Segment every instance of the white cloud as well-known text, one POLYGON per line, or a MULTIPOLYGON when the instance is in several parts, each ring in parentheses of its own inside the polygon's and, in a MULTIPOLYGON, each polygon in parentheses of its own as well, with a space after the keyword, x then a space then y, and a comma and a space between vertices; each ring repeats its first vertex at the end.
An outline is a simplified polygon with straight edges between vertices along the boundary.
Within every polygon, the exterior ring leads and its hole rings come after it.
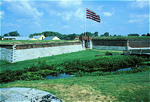
POLYGON ((103 12, 103 15, 106 16, 111 16, 115 13, 115 9, 113 7, 111 11, 112 12, 103 12))
POLYGON ((4 11, 0 11, 0 19, 4 17, 3 16, 5 15, 5 12, 4 11))
POLYGON ((131 19, 127 22, 132 23, 136 23, 134 22, 139 23, 144 23, 144 21, 149 19, 149 15, 147 14, 139 15, 131 14, 130 17, 131 19))
POLYGON ((136 19, 132 19, 127 22, 131 23, 138 22, 140 20, 136 19))
POLYGON ((64 26, 61 27, 63 28, 70 28, 70 26, 66 25, 64 26))
POLYGON ((13 13, 20 16, 21 15, 25 17, 27 17, 32 18, 36 20, 40 18, 43 14, 43 12, 39 12, 37 8, 32 5, 31 6, 32 2, 26 1, 22 1, 24 0, 20 1, 11 1, 7 2, 11 5, 8 7, 8 10, 12 11, 13 13))
POLYGON ((98 8, 99 11, 102 9, 103 5, 100 5, 98 8))
POLYGON ((73 15, 73 12, 65 12, 61 13, 58 13, 57 15, 62 17, 63 20, 70 20, 73 15))
POLYGON ((35 21, 34 24, 35 25, 38 27, 41 27, 41 23, 40 25, 39 21, 35 21))
POLYGON ((112 16, 112 13, 110 12, 103 12, 104 16, 112 16))
POLYGON ((141 18, 139 19, 144 18, 148 18, 150 16, 147 14, 143 14, 139 15, 131 14, 130 17, 133 18, 141 18))
POLYGON ((143 8, 147 6, 149 6, 149 1, 144 0, 146 1, 142 0, 138 0, 134 2, 132 2, 129 6, 129 7, 134 8, 143 8))
POLYGON ((59 3, 60 8, 61 7, 63 7, 67 8, 67 7, 80 6, 82 4, 82 0, 61 0, 59 3))
POLYGON ((80 19, 84 19, 84 10, 80 8, 79 7, 75 13, 74 12, 75 17, 80 19))
POLYGON ((10 23, 3 23, 3 25, 2 23, 3 27, 19 27, 19 25, 14 23, 12 23, 8 22, 10 23))
POLYGON ((76 11, 72 11, 59 13, 56 15, 62 17, 63 20, 69 20, 73 18, 74 19, 83 19, 84 17, 84 12, 82 8, 78 8, 76 11))

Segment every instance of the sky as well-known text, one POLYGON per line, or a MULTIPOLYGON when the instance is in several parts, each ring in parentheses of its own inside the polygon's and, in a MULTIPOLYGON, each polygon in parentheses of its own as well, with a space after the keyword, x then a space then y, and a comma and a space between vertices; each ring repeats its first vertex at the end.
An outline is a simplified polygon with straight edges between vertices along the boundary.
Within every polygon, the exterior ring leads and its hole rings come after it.
POLYGON ((139 35, 146 34, 150 32, 150 20, 149 15, 150 11, 150 1, 148 0, 1 0, 0 3, 0 34, 3 35, 12 31, 18 31, 19 34, 23 36, 28 36, 31 34, 36 33, 40 33, 46 31, 51 31, 58 32, 62 34, 74 34, 72 33, 80 34, 86 31, 91 32, 93 33, 97 31, 99 35, 99 36, 105 33, 105 32, 109 32, 110 35, 115 35, 113 34, 119 35, 126 36, 129 34, 134 33, 138 33, 139 35), (86 19, 86 8, 87 8, 93 11, 100 16, 101 22, 101 23, 96 22, 90 19, 86 19))

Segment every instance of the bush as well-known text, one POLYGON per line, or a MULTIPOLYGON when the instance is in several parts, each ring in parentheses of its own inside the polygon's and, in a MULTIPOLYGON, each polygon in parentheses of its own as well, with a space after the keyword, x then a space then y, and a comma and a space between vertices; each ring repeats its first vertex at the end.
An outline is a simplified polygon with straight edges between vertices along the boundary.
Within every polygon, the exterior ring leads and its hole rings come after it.
POLYGON ((105 54, 106 55, 113 55, 113 54, 107 51, 105 54))
POLYGON ((38 73, 31 72, 27 72, 29 73, 26 73, 21 76, 20 75, 20 79, 29 81, 34 80, 38 80, 45 79, 40 75, 36 74, 38 73))
POLYGON ((134 65, 139 64, 143 62, 144 60, 145 62, 145 59, 140 57, 134 56, 114 56, 110 57, 101 57, 97 59, 89 60, 77 60, 67 61, 61 64, 61 66, 64 66, 65 70, 72 70, 76 71, 81 70, 85 72, 86 71, 91 71, 95 69, 96 68, 100 71, 109 72, 107 71, 111 72, 109 71, 115 71, 122 68, 128 68, 126 67, 136 66, 134 65))
MULTIPOLYGON (((110 56, 106 56, 104 57, 100 57, 96 59, 88 60, 78 60, 80 59, 75 60, 65 61, 64 63, 60 64, 53 64, 47 65, 45 61, 38 60, 37 63, 33 64, 32 66, 28 68, 24 68, 23 70, 18 70, 14 71, 8 70, 1 73, 0 74, 0 83, 5 82, 5 83, 17 80, 37 80, 42 79, 42 75, 44 77, 48 75, 52 75, 57 73, 58 72, 71 72, 76 73, 76 76, 81 76, 90 75, 94 76, 109 75, 111 71, 116 71, 119 69, 131 67, 135 66, 138 64, 140 64, 146 60, 147 59, 135 56, 114 56, 108 57, 110 56)), ((134 73, 138 72, 143 71, 144 67, 141 71, 141 69, 134 68, 133 71, 119 72, 115 72, 115 74, 126 73, 134 73)), ((149 68, 145 69, 146 70, 149 68)))

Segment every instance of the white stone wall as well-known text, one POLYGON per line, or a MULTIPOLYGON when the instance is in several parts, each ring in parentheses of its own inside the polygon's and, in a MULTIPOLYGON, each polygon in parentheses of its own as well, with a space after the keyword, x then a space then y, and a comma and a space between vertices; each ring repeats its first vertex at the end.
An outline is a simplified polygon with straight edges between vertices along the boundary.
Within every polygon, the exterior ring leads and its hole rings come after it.
POLYGON ((92 49, 92 45, 93 47, 92 41, 89 41, 88 44, 89 49, 92 49))
POLYGON ((97 49, 108 50, 126 50, 127 48, 126 47, 118 46, 97 46, 93 45, 93 49, 97 49))
POLYGON ((11 62, 12 62, 13 49, 0 48, 0 58, 1 60, 5 60, 11 62))
POLYGON ((82 45, 69 45, 65 46, 61 46, 51 47, 40 48, 24 49, 18 49, 14 50, 14 57, 13 62, 16 62, 25 60, 34 59, 39 57, 43 57, 55 55, 66 53, 69 53, 83 50, 83 49, 82 45))

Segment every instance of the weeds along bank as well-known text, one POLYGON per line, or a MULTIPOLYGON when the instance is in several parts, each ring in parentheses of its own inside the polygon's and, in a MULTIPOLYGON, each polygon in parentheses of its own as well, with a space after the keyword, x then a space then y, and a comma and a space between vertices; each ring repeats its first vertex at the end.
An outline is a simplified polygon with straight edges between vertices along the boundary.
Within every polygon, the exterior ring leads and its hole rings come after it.
POLYGON ((69 53, 79 51, 84 50, 82 46, 82 43, 78 41, 74 42, 59 42, 49 43, 33 44, 0 44, 0 58, 1 60, 5 60, 13 63, 14 62, 22 61, 25 60, 34 59, 36 58, 49 56, 61 54, 65 53, 69 53))
POLYGON ((135 56, 104 56, 106 57, 101 57, 90 60, 80 60, 78 59, 74 60, 66 61, 62 63, 56 64, 58 63, 50 64, 46 64, 45 60, 41 61, 40 59, 38 63, 39 64, 33 65, 27 68, 25 67, 24 69, 20 70, 14 70, 16 71, 10 70, 2 71, 2 73, 0 73, 0 81, 1 83, 5 83, 17 80, 36 80, 45 79, 43 78, 49 75, 53 75, 59 73, 68 73, 77 76, 99 76, 115 74, 128 73, 135 73, 147 70, 150 68, 147 66, 139 66, 142 68, 136 67, 135 66, 143 65, 142 64, 142 63, 150 59, 144 58, 143 58, 135 56), (110 73, 113 71, 117 71, 118 69, 127 68, 129 67, 133 67, 133 70, 129 71, 121 72, 110 73))

